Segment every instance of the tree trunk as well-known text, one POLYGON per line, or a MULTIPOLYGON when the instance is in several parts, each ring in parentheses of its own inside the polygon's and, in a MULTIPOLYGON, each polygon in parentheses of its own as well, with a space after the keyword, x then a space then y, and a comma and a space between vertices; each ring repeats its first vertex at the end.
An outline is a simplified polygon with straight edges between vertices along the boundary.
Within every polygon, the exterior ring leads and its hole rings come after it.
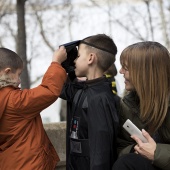
POLYGON ((29 89, 30 87, 29 75, 28 72, 27 63, 26 46, 26 38, 25 21, 25 4, 26 0, 17 0, 16 8, 17 12, 17 23, 18 27, 17 44, 17 52, 18 54, 22 59, 24 63, 24 67, 23 71, 21 75, 21 85, 22 89, 26 89, 25 88, 29 89))

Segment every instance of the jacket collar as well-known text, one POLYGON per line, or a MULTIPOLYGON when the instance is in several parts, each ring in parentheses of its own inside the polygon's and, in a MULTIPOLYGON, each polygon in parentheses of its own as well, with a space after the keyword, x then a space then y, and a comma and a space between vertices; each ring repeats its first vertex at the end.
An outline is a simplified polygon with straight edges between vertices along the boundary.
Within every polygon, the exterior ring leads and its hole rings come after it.
POLYGON ((91 80, 87 80, 85 81, 86 85, 90 86, 102 83, 108 80, 107 79, 105 76, 102 76, 102 77, 91 80))
POLYGON ((125 98, 122 99, 125 104, 130 108, 134 111, 133 112, 137 114, 138 116, 140 112, 140 101, 138 96, 136 92, 134 91, 129 92, 126 96, 123 97, 125 98))

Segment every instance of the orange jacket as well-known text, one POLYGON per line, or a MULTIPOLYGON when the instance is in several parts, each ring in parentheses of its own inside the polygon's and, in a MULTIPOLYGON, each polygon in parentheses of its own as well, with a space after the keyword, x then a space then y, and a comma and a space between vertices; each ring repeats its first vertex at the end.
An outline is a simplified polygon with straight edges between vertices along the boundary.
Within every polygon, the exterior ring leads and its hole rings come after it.
POLYGON ((45 132, 40 115, 41 111, 46 108, 54 102, 59 96, 66 78, 66 72, 58 63, 52 62, 50 66, 44 76, 42 82, 38 87, 31 89, 20 90, 13 87, 7 87, 0 89, 0 170, 54 170, 59 158, 55 150, 45 132))

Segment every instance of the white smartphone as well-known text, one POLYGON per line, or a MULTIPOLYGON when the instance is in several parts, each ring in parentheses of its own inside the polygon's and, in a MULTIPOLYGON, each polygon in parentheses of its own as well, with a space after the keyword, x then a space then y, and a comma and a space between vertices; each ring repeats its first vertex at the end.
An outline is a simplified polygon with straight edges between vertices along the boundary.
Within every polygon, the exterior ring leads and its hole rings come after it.
POLYGON ((141 130, 140 130, 135 126, 137 125, 134 125, 128 118, 124 124, 123 123, 123 128, 131 135, 135 135, 136 136, 140 139, 141 139, 142 142, 147 143, 148 141, 147 140, 142 134, 141 130))

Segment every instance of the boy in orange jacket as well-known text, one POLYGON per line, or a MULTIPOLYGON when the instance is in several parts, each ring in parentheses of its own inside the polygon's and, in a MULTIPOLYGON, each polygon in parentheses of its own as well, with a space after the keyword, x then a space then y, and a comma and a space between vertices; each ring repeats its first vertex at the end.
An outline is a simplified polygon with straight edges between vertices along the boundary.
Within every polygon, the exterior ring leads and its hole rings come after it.
POLYGON ((59 158, 44 129, 40 115, 40 112, 56 101, 61 92, 62 88, 67 76, 65 70, 61 67, 61 63, 65 60, 67 55, 66 51, 64 47, 60 47, 54 54, 51 65, 49 67, 44 76, 41 84, 35 88, 31 89, 27 89, 21 90, 18 86, 20 83, 20 75, 22 71, 23 67, 23 62, 19 56, 14 52, 8 49, 4 48, 0 48, 0 170, 54 170, 59 159, 59 158))

